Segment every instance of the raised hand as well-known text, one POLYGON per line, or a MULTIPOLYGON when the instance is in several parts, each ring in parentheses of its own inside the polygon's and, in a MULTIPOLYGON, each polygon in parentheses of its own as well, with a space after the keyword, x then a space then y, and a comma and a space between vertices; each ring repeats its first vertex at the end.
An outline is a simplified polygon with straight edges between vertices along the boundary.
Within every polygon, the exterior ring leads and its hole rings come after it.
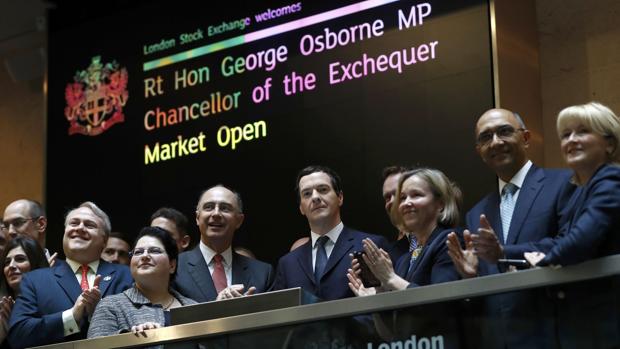
POLYGON ((58 258, 58 254, 56 251, 53 255, 52 254, 48 260, 49 266, 52 267, 53 267, 56 261, 57 256, 58 258))
POLYGON ((477 256, 491 263, 497 263, 498 259, 503 258, 504 254, 503 249, 493 229, 487 219, 485 215, 480 215, 480 227, 477 232, 477 234, 472 234, 472 240, 474 249, 477 256))
POLYGON ((348 269, 347 277, 349 280, 349 284, 348 282, 349 287, 356 296, 366 296, 373 295, 377 293, 377 291, 374 287, 370 288, 365 288, 361 280, 353 269, 348 269))
POLYGON ((370 270, 377 278, 381 283, 381 288, 384 290, 401 290, 406 288, 410 283, 399 276, 395 273, 390 257, 388 253, 382 249, 378 248, 374 242, 370 239, 367 238, 362 241, 365 254, 362 257, 368 266, 370 270))
POLYGON ((472 239, 469 231, 465 230, 463 235, 465 244, 465 249, 462 249, 456 233, 452 231, 448 236, 446 243, 448 249, 448 253, 458 273, 464 278, 471 278, 477 276, 479 262, 474 250, 472 239))
POLYGON ((377 247, 375 243, 370 239, 367 238, 363 240, 363 246, 365 254, 362 257, 371 271, 384 286, 387 283, 389 279, 395 275, 394 269, 388 253, 377 247))
POLYGON ((72 309, 74 319, 79 323, 81 322, 84 316, 91 317, 95 310, 96 306, 101 298, 101 294, 99 289, 99 285, 101 280, 101 275, 97 275, 91 288, 82 292, 80 296, 77 299, 72 309))
POLYGON ((2 297, 0 301, 0 343, 4 341, 8 333, 9 326, 8 325, 10 316, 14 302, 11 296, 2 297))
POLYGON ((88 317, 91 317, 95 310, 96 306, 101 298, 101 294, 99 288, 100 283, 101 279, 101 275, 97 275, 91 288, 83 292, 81 296, 83 299, 85 306, 85 310, 88 317))

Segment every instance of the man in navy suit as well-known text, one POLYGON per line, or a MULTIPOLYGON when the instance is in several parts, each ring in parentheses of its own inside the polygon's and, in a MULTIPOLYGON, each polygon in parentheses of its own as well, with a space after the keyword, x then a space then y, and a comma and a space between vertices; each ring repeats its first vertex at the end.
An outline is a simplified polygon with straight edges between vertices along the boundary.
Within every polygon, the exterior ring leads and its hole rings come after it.
POLYGON ((310 241, 280 258, 273 288, 275 290, 299 287, 323 300, 332 300, 354 296, 348 285, 347 271, 352 263, 348 255, 354 251, 361 251, 363 238, 370 238, 380 247, 386 248, 387 243, 383 237, 357 231, 343 225, 340 214, 340 208, 343 203, 343 193, 341 189, 340 178, 334 171, 326 167, 318 166, 305 167, 298 175, 296 192, 299 198, 299 207, 301 214, 307 218, 310 228, 310 241))
POLYGON ((235 231, 242 225, 244 218, 240 194, 222 185, 217 185, 204 191, 199 200, 196 210, 196 222, 199 228, 201 235, 200 243, 193 250, 182 253, 179 257, 178 268, 175 284, 177 290, 186 296, 200 302, 239 297, 243 295, 263 292, 267 290, 271 283, 273 274, 272 265, 234 253, 231 247, 235 231))
POLYGON ((479 257, 491 264, 481 264, 481 268, 490 267, 489 273, 495 272, 494 265, 499 258, 524 258, 516 253, 505 256, 504 246, 541 240, 545 237, 557 235, 563 222, 568 219, 566 204, 575 188, 569 182, 572 172, 568 170, 557 170, 537 168, 527 157, 526 150, 529 146, 530 135, 519 115, 504 109, 491 109, 481 116, 476 126, 477 138, 476 149, 485 163, 495 172, 498 178, 497 189, 485 197, 468 212, 466 218, 467 227, 474 233, 472 240, 479 257), (510 184, 515 188, 512 197, 514 204, 511 212, 502 212, 502 191, 510 184), (490 234, 491 228, 495 234, 490 234))
POLYGON ((24 275, 20 285, 21 291, 12 310, 8 338, 12 348, 21 348, 86 338, 88 321, 101 297, 121 292, 130 287, 133 281, 127 266, 108 263, 99 259, 111 229, 109 217, 92 202, 85 202, 67 214, 63 239, 63 249, 66 256, 66 262, 58 259, 52 268, 37 269, 24 275))
MULTIPOLYGON (((497 175, 496 189, 487 195, 466 214, 466 223, 471 235, 466 231, 465 240, 480 259, 477 275, 486 275, 499 273, 497 263, 499 258, 523 258, 523 254, 505 256, 504 246, 536 241, 548 236, 554 236, 568 217, 566 204, 575 188, 569 182, 571 172, 567 170, 554 170, 538 168, 529 160, 526 151, 529 146, 530 134, 520 117, 512 111, 501 109, 490 109, 479 118, 476 127, 476 149, 482 159, 497 175)), ((535 321, 536 316, 547 316, 548 306, 542 296, 534 292, 521 291, 488 297, 486 304, 491 326, 500 326, 496 330, 487 332, 497 336, 492 346, 512 348, 553 347, 553 333, 548 321, 535 321)), ((452 259, 464 278, 476 275, 476 271, 470 268, 469 273, 465 271, 462 262, 452 259)), ((452 239, 451 251, 455 251, 455 245, 452 239)))

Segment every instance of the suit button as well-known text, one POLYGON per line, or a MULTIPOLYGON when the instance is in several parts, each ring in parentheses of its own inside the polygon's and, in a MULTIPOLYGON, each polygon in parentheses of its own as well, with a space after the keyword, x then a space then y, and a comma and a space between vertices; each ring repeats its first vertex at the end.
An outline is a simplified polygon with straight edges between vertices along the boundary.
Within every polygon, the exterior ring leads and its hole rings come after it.
POLYGON ((558 291, 557 294, 557 298, 562 300, 565 299, 566 296, 564 292, 562 291, 558 291))

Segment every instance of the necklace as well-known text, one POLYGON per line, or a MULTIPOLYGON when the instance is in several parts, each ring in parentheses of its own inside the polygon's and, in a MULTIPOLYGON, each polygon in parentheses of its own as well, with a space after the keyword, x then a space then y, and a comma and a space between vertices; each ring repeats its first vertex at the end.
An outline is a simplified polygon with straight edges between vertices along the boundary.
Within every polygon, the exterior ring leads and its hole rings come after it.
POLYGON ((173 304, 175 300, 175 298, 176 297, 172 296, 170 302, 165 306, 163 306, 163 310, 168 310, 173 304))

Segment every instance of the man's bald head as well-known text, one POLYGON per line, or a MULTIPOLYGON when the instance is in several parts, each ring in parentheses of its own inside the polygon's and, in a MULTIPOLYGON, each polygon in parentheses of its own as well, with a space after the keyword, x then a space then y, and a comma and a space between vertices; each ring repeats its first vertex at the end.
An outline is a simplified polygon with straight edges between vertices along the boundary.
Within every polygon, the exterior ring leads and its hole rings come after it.
POLYGON ((38 241, 43 249, 45 246, 45 232, 47 225, 47 221, 45 211, 40 203, 36 201, 27 199, 20 199, 9 204, 4 211, 3 220, 6 227, 10 239, 19 234, 29 236, 38 241))
POLYGON ((528 160, 526 150, 529 146, 530 134, 519 115, 507 109, 495 108, 487 111, 480 116, 476 125, 476 149, 484 162, 504 181, 509 181, 525 164, 528 160))

